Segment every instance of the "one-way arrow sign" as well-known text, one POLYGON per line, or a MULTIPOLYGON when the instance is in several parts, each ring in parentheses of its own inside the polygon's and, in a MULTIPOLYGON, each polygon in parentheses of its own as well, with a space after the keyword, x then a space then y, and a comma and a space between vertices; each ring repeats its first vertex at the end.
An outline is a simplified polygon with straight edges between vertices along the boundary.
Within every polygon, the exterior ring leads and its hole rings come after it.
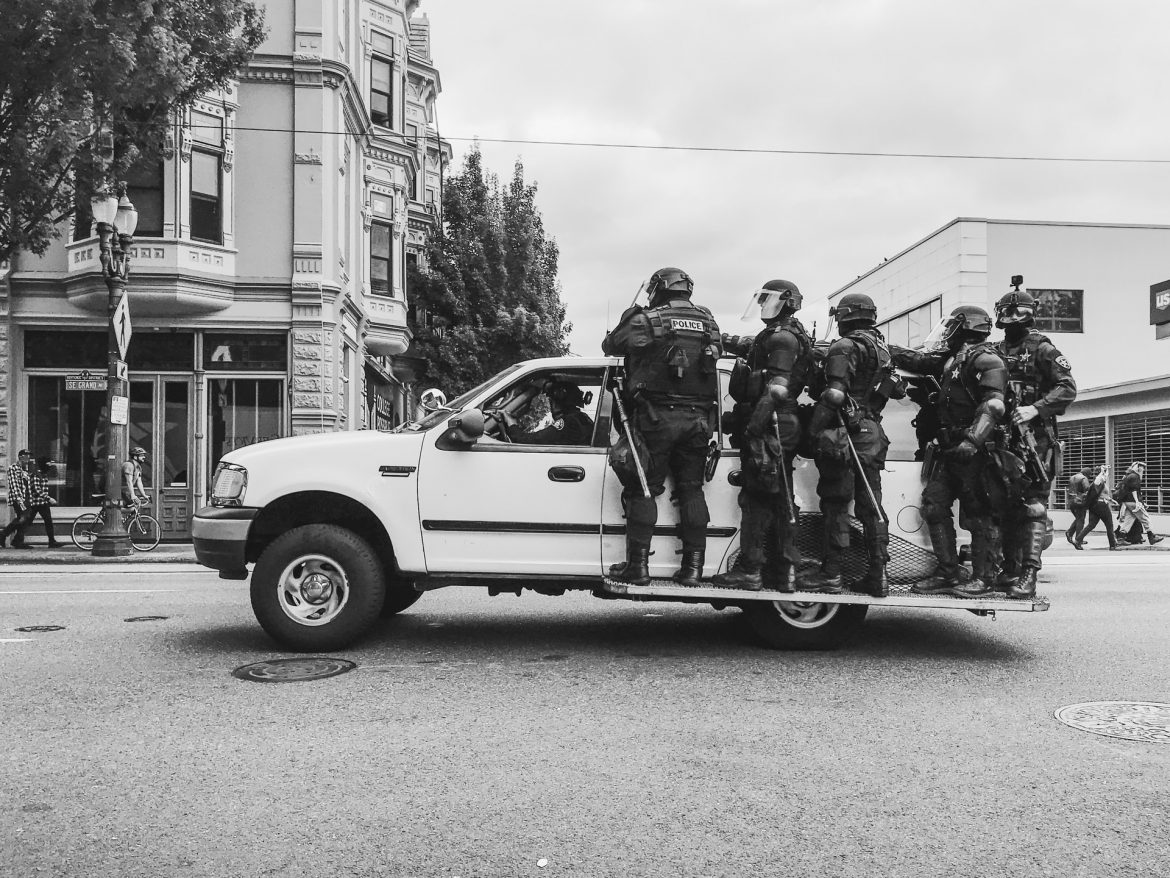
POLYGON ((113 319, 113 326, 120 354, 121 359, 125 361, 132 331, 128 305, 128 296, 123 294, 115 308, 113 319))

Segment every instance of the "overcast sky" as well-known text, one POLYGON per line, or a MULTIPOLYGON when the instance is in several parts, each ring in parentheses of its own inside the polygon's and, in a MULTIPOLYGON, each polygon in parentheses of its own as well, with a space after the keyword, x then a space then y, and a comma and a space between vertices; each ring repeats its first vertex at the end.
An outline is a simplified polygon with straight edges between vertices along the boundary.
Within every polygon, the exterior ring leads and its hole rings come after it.
POLYGON ((792 279, 806 295, 805 322, 825 325, 825 296, 958 216, 1032 220, 1170 224, 1170 79, 1166 51, 1170 6, 1165 0, 943 2, 928 0, 423 0, 432 25, 432 53, 444 87, 437 106, 440 133, 453 142, 456 170, 477 136, 488 168, 507 180, 517 157, 538 189, 537 206, 560 249, 560 274, 574 354, 596 355, 606 327, 625 309, 641 281, 660 266, 678 265, 696 279, 695 300, 712 308, 726 332, 752 332, 760 325, 738 322, 749 293, 770 277, 792 279), (1164 159, 1161 165, 758 154, 490 143, 493 138, 715 148, 1054 157, 1164 159))

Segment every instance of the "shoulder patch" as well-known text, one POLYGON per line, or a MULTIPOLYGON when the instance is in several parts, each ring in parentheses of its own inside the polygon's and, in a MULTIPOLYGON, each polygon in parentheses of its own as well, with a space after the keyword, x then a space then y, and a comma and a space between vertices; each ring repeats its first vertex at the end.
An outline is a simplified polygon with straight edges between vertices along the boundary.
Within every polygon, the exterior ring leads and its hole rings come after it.
POLYGON ((558 418, 550 425, 555 429, 559 431, 564 429, 565 423, 563 418, 558 418))
POLYGON ((1071 365, 1067 358, 1063 355, 1059 355, 1061 356, 1056 357, 1055 362, 1057 365, 1066 370, 1071 370, 1071 365))

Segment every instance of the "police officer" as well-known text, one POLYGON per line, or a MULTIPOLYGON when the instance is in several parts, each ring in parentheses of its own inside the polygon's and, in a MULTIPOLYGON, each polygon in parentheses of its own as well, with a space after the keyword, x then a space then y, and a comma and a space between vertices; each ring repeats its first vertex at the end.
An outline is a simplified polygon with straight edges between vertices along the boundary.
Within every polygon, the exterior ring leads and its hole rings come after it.
POLYGON ((753 338, 723 335, 724 351, 744 355, 733 371, 730 391, 747 422, 738 425, 737 443, 743 455, 744 482, 738 500, 741 511, 740 553, 731 570, 712 579, 717 586, 757 590, 763 587, 762 569, 768 560, 770 585, 787 592, 795 591, 795 572, 801 558, 795 541, 798 516, 791 491, 792 465, 801 431, 796 404, 806 384, 812 365, 812 341, 794 313, 801 308, 802 294, 792 281, 770 280, 752 295, 749 311, 757 309, 766 326, 753 338))
POLYGON ((840 565, 850 537, 849 503, 853 501, 856 514, 863 524, 868 567, 858 588, 880 598, 887 595, 888 525, 881 504, 881 472, 889 442, 881 424, 883 409, 890 398, 900 398, 905 392, 893 367, 890 351, 881 333, 875 327, 877 312, 873 300, 864 294, 847 293, 829 313, 838 321, 840 336, 828 349, 824 369, 825 386, 814 409, 809 431, 817 445, 817 464, 820 474, 817 489, 824 521, 824 553, 819 578, 811 585, 814 590, 835 594, 844 590, 840 565))
POLYGON ((649 583, 648 559, 657 513, 656 497, 663 492, 667 475, 672 475, 679 503, 682 544, 682 565, 673 578, 683 585, 697 586, 702 576, 709 514, 703 491, 705 462, 717 404, 718 382, 716 364, 721 352, 721 335, 710 310, 690 303, 694 281, 683 270, 670 266, 656 271, 643 285, 636 300, 646 295, 648 306, 634 305, 623 314, 618 324, 604 339, 601 346, 605 355, 625 357, 626 403, 634 430, 640 434, 648 456, 643 470, 651 497, 646 497, 638 480, 618 469, 623 485, 623 502, 627 518, 627 562, 610 567, 610 577, 621 582, 638 585, 649 583))
POLYGON ((928 338, 925 351, 919 352, 891 345, 895 365, 908 371, 939 380, 936 408, 938 432, 922 496, 922 511, 938 566, 933 577, 911 587, 919 594, 949 594, 961 597, 979 597, 992 593, 999 563, 1001 532, 996 506, 1001 505, 1004 494, 991 452, 996 429, 1005 416, 1004 396, 1008 372, 988 337, 992 328, 989 314, 979 306, 965 305, 957 307, 928 338), (960 579, 956 535, 952 507, 958 498, 963 522, 971 534, 973 578, 966 583, 960 579))
POLYGON ((576 384, 562 379, 552 379, 545 384, 543 391, 548 399, 552 422, 544 428, 533 431, 514 431, 509 429, 515 422, 510 420, 505 426, 505 438, 514 443, 531 444, 589 446, 592 442, 595 422, 581 410, 589 401, 576 384))
POLYGON ((1048 338, 1034 328, 1035 300, 1028 291, 1019 291, 1022 275, 1012 278, 1014 288, 999 299, 995 306, 996 326, 1004 330, 1005 336, 996 346, 1008 370, 1007 410, 1012 427, 1011 435, 1016 442, 1025 442, 1027 432, 1033 437, 1043 471, 1030 479, 1009 500, 1004 519, 1004 569, 996 586, 1013 597, 1029 598, 1034 596, 1047 522, 1047 502, 1058 465, 1056 416, 1063 414, 1076 397, 1077 390, 1069 362, 1048 338))

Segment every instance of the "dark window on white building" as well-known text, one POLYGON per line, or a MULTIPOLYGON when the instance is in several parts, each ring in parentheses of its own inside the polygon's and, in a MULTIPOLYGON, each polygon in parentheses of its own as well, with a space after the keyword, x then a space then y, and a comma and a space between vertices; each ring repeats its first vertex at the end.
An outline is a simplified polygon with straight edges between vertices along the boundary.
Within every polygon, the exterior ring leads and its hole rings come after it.
POLYGON ((139 214, 134 237, 159 237, 163 236, 164 190, 163 163, 157 160, 149 159, 137 163, 126 172, 127 194, 139 214))
POLYGON ((376 222, 371 224, 370 241, 370 283, 372 292, 383 295, 391 296, 392 244, 393 239, 391 227, 388 223, 376 222))
POLYGON ((371 60, 370 114, 372 122, 377 125, 390 128, 392 124, 392 77, 393 67, 389 60, 376 56, 371 60))
POLYGON ((190 235, 193 240, 222 244, 222 181, 221 168, 222 160, 219 154, 196 149, 191 152, 191 170, 190 235))
POLYGON ((1083 290, 1065 289, 1029 289, 1028 292, 1036 299, 1035 327, 1042 332, 1065 333, 1083 333, 1083 290))

